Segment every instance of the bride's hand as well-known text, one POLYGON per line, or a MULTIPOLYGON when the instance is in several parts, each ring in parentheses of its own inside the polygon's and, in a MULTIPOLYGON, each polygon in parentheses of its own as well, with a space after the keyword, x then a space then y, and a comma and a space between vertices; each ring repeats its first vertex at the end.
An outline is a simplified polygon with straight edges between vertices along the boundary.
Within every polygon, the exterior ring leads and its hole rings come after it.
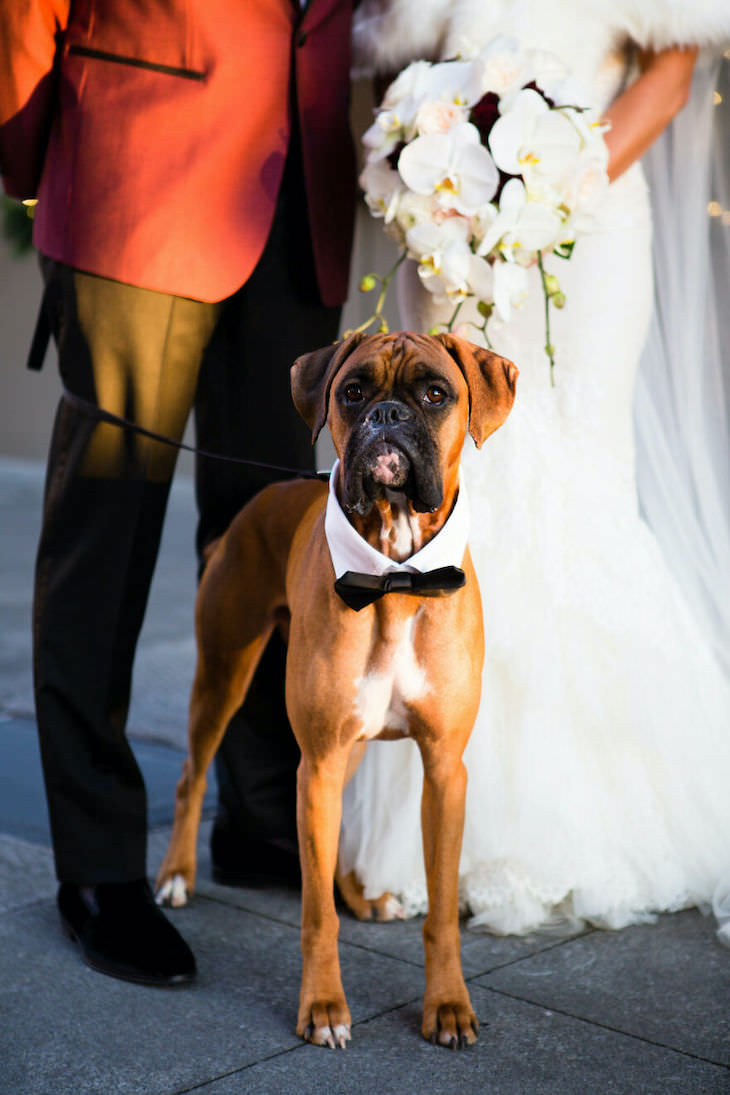
POLYGON ((611 105, 605 113, 605 119, 612 126, 605 136, 609 152, 608 174, 611 181, 621 175, 635 160, 639 159, 685 104, 689 96, 697 48, 672 47, 658 52, 644 50, 639 53, 640 76, 611 105))

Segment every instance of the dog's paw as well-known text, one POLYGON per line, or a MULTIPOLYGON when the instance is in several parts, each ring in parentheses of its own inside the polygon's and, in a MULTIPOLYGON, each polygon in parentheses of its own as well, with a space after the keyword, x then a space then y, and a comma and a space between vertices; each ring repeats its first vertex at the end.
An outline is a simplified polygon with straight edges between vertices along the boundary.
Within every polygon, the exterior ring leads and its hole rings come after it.
POLYGON ((382 922, 408 918, 405 909, 399 900, 393 895, 387 892, 374 899, 365 898, 363 887, 354 871, 346 875, 337 873, 336 880, 340 895, 352 913, 360 920, 375 920, 382 922))
POLYGON ((157 904, 161 906, 177 907, 181 907, 187 904, 188 900, 188 889, 187 884, 184 878, 181 874, 174 874, 158 887, 155 895, 157 904))
POLYGON ((407 914, 405 908, 399 900, 393 895, 389 893, 385 893, 378 898, 370 902, 374 918, 379 921, 385 922, 398 919, 402 920, 407 919, 407 914))
POLYGON ((339 1048, 345 1049, 347 1042, 351 1040, 351 1032, 349 1024, 335 1024, 334 1026, 328 1025, 317 1027, 310 1026, 305 1029, 304 1039, 315 1045, 325 1046, 332 1049, 339 1048))
POLYGON ((442 1002, 436 1005, 425 1005, 422 1032, 424 1038, 434 1044, 441 1045, 451 1049, 463 1048, 477 1041, 478 1024, 467 995, 465 1001, 455 1002, 442 1002))
POLYGON ((351 1021, 349 1011, 344 1001, 340 1004, 314 1003, 309 1007, 300 1012, 300 1017, 297 1027, 297 1034, 313 1044, 333 1048, 346 1048, 346 1043, 351 1040, 351 1021))

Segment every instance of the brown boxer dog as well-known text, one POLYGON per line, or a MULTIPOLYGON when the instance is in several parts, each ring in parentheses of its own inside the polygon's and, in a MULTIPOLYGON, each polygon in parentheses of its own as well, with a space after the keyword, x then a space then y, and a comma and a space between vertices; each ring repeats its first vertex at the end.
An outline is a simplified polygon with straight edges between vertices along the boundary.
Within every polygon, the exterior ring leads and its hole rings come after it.
MULTIPOLYGON (((177 790, 173 836, 157 880, 159 902, 182 905, 194 888, 196 839, 207 770, 232 715, 241 704, 261 654, 278 620, 290 618, 285 702, 301 752, 297 810, 302 879, 302 978, 297 1033, 315 1044, 344 1047, 352 1024, 342 985, 337 947, 338 923, 333 894, 343 791, 349 766, 368 740, 409 736, 418 743, 424 766, 422 822, 429 905, 423 928, 426 982, 422 1030, 425 1038, 453 1047, 474 1043, 478 1026, 461 970, 458 913, 458 868, 463 828, 466 779, 462 756, 478 710, 484 646, 480 594, 468 549, 463 542, 457 562, 422 578, 399 567, 444 530, 458 499, 460 454, 468 430, 478 447, 504 421, 513 404, 517 369, 511 362, 447 333, 433 337, 400 332, 370 336, 355 334, 346 341, 299 357, 292 368, 292 398, 316 438, 327 421, 340 461, 332 486, 349 532, 392 562, 396 572, 383 578, 347 573, 337 583, 325 527, 329 487, 318 481, 282 481, 263 490, 240 512, 213 551, 202 579, 196 609, 198 660, 190 707, 189 752, 177 790)), ((359 915, 371 910, 351 878, 342 890, 359 915)))

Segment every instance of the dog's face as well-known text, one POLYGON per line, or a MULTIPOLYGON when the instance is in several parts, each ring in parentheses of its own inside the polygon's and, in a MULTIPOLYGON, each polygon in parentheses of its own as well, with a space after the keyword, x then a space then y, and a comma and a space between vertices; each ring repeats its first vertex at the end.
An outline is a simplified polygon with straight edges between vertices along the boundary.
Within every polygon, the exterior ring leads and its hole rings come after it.
POLYGON ((404 494, 416 512, 435 512, 456 490, 461 449, 468 428, 478 446, 504 421, 513 403, 517 368, 511 363, 452 335, 427 336, 398 332, 386 335, 356 335, 342 343, 299 357, 292 368, 292 389, 295 405, 313 431, 314 441, 327 420, 341 461, 340 502, 346 510, 365 516, 387 489, 404 494))

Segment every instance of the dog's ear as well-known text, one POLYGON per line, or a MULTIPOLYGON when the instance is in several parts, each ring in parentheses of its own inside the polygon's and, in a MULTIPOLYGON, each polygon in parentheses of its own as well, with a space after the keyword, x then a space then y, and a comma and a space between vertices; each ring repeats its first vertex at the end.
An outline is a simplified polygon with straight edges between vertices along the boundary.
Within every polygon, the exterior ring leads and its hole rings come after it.
POLYGON ((493 352, 477 346, 450 333, 441 333, 434 336, 444 347, 459 367, 466 380, 470 396, 469 432, 478 448, 506 419, 514 403, 516 382, 519 370, 511 361, 493 352))
POLYGON ((295 407, 308 426, 312 429, 312 443, 314 444, 327 419, 329 395, 333 379, 346 359, 355 347, 367 337, 363 332, 357 332, 345 340, 298 357, 291 368, 291 390, 295 407))

